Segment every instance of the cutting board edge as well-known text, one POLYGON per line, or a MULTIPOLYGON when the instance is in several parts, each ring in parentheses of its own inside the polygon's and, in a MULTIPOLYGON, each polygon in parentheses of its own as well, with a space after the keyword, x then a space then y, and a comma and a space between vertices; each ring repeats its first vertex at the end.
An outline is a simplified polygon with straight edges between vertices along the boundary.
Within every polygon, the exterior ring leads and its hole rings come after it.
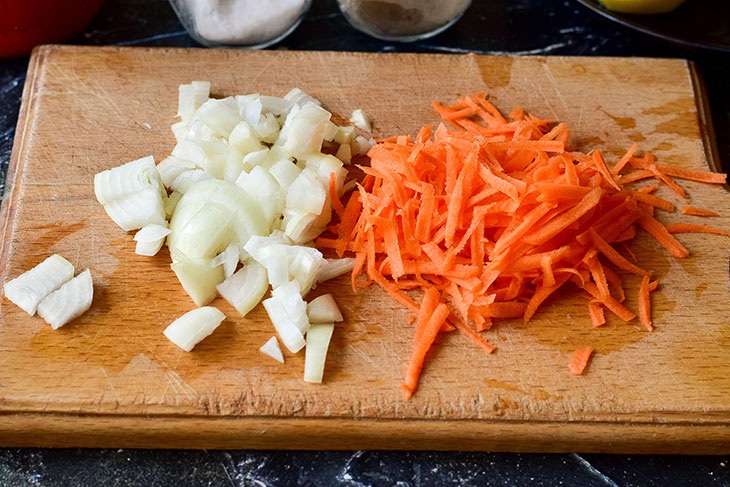
POLYGON ((38 71, 42 65, 41 60, 47 55, 49 46, 37 46, 32 52, 30 57, 23 90, 14 139, 6 175, 4 192, 0 209, 0 282, 5 282, 6 278, 8 252, 10 247, 9 228, 12 222, 18 197, 17 184, 17 179, 21 177, 23 173, 22 168, 18 167, 27 131, 31 123, 35 99, 32 95, 36 92, 37 84, 39 80, 38 71))
POLYGON ((209 418, 98 415, 0 414, 0 444, 5 447, 90 447, 113 448, 238 449, 254 449, 353 450, 357 449, 394 450, 485 451, 617 453, 628 454, 704 454, 717 455, 730 453, 730 424, 602 423, 473 421, 307 419, 277 418, 209 418))

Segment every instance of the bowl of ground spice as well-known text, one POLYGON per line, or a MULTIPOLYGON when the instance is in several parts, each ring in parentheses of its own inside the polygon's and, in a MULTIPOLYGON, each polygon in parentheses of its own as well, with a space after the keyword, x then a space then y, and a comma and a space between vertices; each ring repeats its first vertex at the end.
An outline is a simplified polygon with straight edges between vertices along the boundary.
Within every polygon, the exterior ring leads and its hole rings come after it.
POLYGON ((380 39, 407 42, 415 41, 433 36, 445 30, 458 20, 471 3, 471 0, 338 0, 340 10, 352 26, 365 33, 380 39))

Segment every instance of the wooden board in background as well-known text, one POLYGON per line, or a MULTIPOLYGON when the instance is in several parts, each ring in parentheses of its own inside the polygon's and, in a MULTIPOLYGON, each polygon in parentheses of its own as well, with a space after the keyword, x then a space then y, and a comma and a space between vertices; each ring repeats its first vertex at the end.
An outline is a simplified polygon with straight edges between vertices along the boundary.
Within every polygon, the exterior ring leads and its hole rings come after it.
MULTIPOLYGON (((412 346, 406 311, 373 286, 354 296, 345 277, 319 286, 311 297, 330 291, 336 295, 346 319, 335 331, 322 386, 303 383, 303 354, 287 355, 284 367, 256 351, 274 332, 261 306, 244 319, 221 299, 214 302, 229 318, 190 354, 180 351, 161 334, 166 325, 194 306, 171 272, 166 251, 151 259, 136 256, 132 238, 114 225, 93 196, 94 173, 151 153, 159 162, 175 145, 169 127, 175 120, 178 84, 200 79, 211 80, 215 96, 254 92, 281 96, 296 85, 320 99, 340 123, 357 107, 371 115, 377 136, 416 132, 423 125, 437 120, 429 105, 434 98, 449 103, 461 95, 484 90, 505 114, 518 105, 538 115, 567 122, 578 149, 601 148, 614 162, 633 141, 668 163, 700 169, 715 168, 702 96, 692 64, 680 60, 552 57, 487 57, 483 56, 69 47, 47 46, 37 50, 31 60, 3 206, 0 277, 4 283, 53 253, 64 255, 80 270, 91 268, 97 293, 90 311, 56 332, 37 317, 29 317, 4 298, 0 304, 0 444, 11 445, 139 447, 378 448, 490 449, 504 450, 713 453, 730 452, 730 338, 728 280, 728 239, 714 236, 680 235, 693 255, 677 262, 643 234, 631 247, 663 283, 654 296, 655 333, 611 319, 603 329, 591 329, 585 302, 573 289, 543 307, 528 326, 512 321, 498 324, 486 337, 500 348, 489 357, 457 333, 441 337, 427 364, 415 397, 406 402, 399 387, 412 346), (566 368, 574 348, 591 344, 597 350, 586 375, 574 378, 566 368)), ((720 212, 711 224, 730 229, 730 200, 724 187, 684 182, 693 204, 720 212)), ((665 223, 692 219, 678 214, 660 214, 665 223)), ((663 187, 658 194, 684 204, 663 187)), ((639 283, 627 275, 630 290, 639 283)))

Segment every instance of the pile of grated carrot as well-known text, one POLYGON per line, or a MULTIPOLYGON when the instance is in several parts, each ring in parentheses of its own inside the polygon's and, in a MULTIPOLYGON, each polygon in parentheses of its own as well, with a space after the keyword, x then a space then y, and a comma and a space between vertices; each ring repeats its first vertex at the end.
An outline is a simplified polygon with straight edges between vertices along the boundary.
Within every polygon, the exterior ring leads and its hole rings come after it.
MULTIPOLYGON (((438 333, 457 329, 489 353, 496 349, 478 334, 491 327, 493 318, 521 318, 527 323, 541 304, 568 281, 580 288, 586 298, 592 325, 600 328, 606 321, 605 310, 628 322, 637 317, 624 303, 625 291, 617 269, 641 276, 637 309, 639 322, 648 332, 652 330, 650 295, 658 285, 650 270, 641 267, 627 245, 640 227, 657 240, 673 257, 683 258, 690 254, 672 233, 707 232, 730 236, 729 232, 702 225, 685 223, 665 225, 655 218, 655 210, 675 211, 675 204, 652 193, 663 183, 685 199, 688 195, 672 178, 723 184, 727 175, 660 164, 650 152, 638 157, 635 143, 612 168, 599 150, 586 154, 570 149, 567 125, 535 117, 518 108, 506 119, 482 93, 461 98, 451 107, 434 102, 433 107, 450 126, 425 127, 413 139, 402 135, 381 141, 369 151, 370 165, 361 167, 365 175, 344 205, 333 197, 339 220, 329 228, 334 236, 318 238, 318 247, 334 249, 338 255, 354 251, 357 260, 352 275, 352 288, 375 283, 415 314, 415 343, 403 386, 408 399, 415 391, 426 356, 438 333), (632 191, 627 184, 651 178, 657 183, 632 191), (423 291, 420 305, 408 293, 415 289, 423 291)), ((577 349, 569 368, 575 374, 582 374, 593 348, 577 349)), ((715 212, 685 205, 683 214, 710 217, 715 212)))

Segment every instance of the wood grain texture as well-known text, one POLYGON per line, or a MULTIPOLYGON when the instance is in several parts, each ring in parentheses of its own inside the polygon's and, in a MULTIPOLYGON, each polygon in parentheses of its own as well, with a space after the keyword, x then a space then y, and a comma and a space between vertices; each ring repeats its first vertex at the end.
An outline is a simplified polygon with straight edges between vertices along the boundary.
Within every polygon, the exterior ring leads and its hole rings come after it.
MULTIPOLYGON (((520 106, 538 115, 567 122, 574 146, 584 151, 598 146, 615 162, 632 142, 655 152, 660 161, 698 169, 715 168, 699 86, 692 66, 681 60, 553 57, 548 58, 270 51, 260 52, 135 48, 93 48, 46 46, 37 50, 31 60, 2 212, 0 277, 4 283, 53 253, 65 255, 80 271, 89 267, 97 294, 89 312, 56 332, 37 317, 29 317, 4 298, 0 304, 0 442, 7 445, 307 448, 421 448, 632 452, 727 453, 730 449, 730 351, 728 240, 717 236, 683 235, 678 238, 693 252, 687 260, 675 261, 644 233, 631 247, 663 283, 653 296, 655 333, 609 318, 608 326, 592 330, 584 300, 569 288, 540 311, 528 326, 512 320, 499 323, 486 337, 500 348, 489 357, 456 333, 438 339, 414 398, 405 402, 399 387, 413 341, 405 310, 374 287, 354 295, 345 277, 320 286, 310 296, 334 292, 346 319, 336 330, 322 386, 303 383, 303 354, 287 355, 284 367, 256 351, 274 332, 261 306, 242 319, 222 298, 214 302, 229 318, 190 354, 180 351, 161 334, 166 325, 194 306, 171 272, 166 251, 151 259, 136 256, 132 238, 114 225, 93 196, 93 175, 101 170, 152 153, 159 162, 175 145, 169 127, 175 118, 178 84, 198 79, 211 79, 215 96, 254 92, 281 96, 295 85, 319 98, 341 123, 357 107, 371 115, 377 136, 413 132, 436 118, 429 101, 451 102, 461 94, 485 91, 504 113, 520 106), (573 350, 587 344, 597 349, 585 376, 573 377, 566 368, 573 350)), ((730 229, 730 201, 724 187, 683 182, 693 204, 719 212, 711 224, 730 229)), ((636 309, 637 280, 627 275, 630 308, 636 309)), ((676 214, 660 214, 666 224, 694 218, 676 214)), ((684 204, 663 187, 658 194, 684 204)))

